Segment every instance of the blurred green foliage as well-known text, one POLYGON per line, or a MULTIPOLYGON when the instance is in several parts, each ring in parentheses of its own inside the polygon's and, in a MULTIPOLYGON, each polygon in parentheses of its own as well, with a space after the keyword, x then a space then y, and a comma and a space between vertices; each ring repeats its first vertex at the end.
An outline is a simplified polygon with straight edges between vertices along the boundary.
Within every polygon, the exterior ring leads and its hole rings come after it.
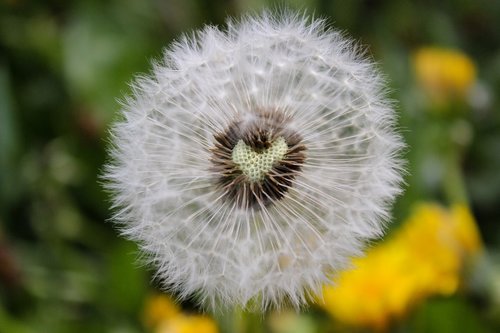
MULTIPOLYGON (((284 6, 282 1, 246 0, 153 0, 67 1, 3 0, 0 6, 0 332, 145 332, 140 320, 145 298, 155 287, 151 272, 137 262, 136 245, 124 240, 107 220, 111 215, 109 202, 99 183, 99 175, 106 158, 107 129, 120 108, 120 99, 129 92, 129 84, 138 73, 148 73, 152 59, 160 59, 163 47, 183 32, 189 32, 205 23, 222 24, 226 15, 236 15, 268 6, 284 6)), ((335 27, 348 32, 366 46, 390 79, 393 98, 399 102, 400 126, 407 141, 408 175, 406 193, 395 206, 395 227, 413 203, 424 200, 447 201, 438 185, 449 171, 439 158, 447 148, 440 145, 443 133, 453 133, 454 118, 429 113, 416 84, 411 65, 411 53, 422 45, 436 45, 461 49, 475 61, 479 72, 478 90, 461 120, 465 122, 465 134, 458 128, 458 136, 470 135, 470 147, 464 150, 461 161, 469 197, 487 247, 491 253, 498 253, 500 244, 500 37, 500 2, 488 0, 429 1, 367 0, 334 1, 330 0, 296 0, 287 5, 330 19, 335 27)), ((483 311, 491 306, 489 297, 474 292, 469 296, 429 301, 396 329, 401 332, 491 332, 500 330, 500 319, 483 311)), ((334 332, 337 326, 314 311, 302 319, 303 332, 334 332)))

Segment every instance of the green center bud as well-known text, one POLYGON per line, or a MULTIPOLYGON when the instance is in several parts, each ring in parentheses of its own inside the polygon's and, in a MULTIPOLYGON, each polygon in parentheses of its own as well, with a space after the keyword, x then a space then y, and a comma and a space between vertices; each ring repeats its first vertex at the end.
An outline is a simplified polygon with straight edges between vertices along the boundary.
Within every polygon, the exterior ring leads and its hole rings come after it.
POLYGON ((240 119, 236 119, 228 125, 226 129, 214 135, 214 145, 211 151, 211 166, 210 170, 214 175, 214 180, 221 197, 231 202, 239 208, 259 210, 285 197, 294 184, 295 177, 300 174, 306 157, 305 152, 306 148, 302 142, 302 137, 289 126, 293 119, 278 110, 256 110, 252 117, 244 117, 240 119))
POLYGON ((252 182, 258 182, 263 181, 266 175, 276 163, 282 160, 285 156, 288 150, 288 146, 285 138, 280 136, 271 143, 270 147, 259 152, 255 151, 242 140, 239 140, 232 152, 232 160, 249 180, 252 182))

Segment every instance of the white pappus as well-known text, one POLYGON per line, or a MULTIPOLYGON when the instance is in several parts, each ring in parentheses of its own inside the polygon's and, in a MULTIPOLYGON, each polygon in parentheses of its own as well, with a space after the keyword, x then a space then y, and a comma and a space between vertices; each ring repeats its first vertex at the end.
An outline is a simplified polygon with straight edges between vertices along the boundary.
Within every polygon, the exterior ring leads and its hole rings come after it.
POLYGON ((196 296, 199 301, 209 307, 250 306, 260 309, 288 304, 300 306, 339 270, 345 268, 351 256, 360 255, 365 242, 382 235, 390 204, 401 189, 402 161, 399 156, 404 143, 395 129, 396 118, 391 102, 386 96, 385 81, 372 62, 363 55, 351 40, 327 26, 324 21, 288 12, 278 14, 266 13, 228 22, 224 31, 210 25, 190 36, 182 38, 165 51, 163 62, 155 65, 151 75, 135 80, 131 97, 127 98, 123 108, 123 119, 115 124, 112 130, 111 160, 105 170, 106 187, 113 192, 114 218, 125 236, 138 242, 147 259, 155 266, 164 286, 182 297, 196 296))

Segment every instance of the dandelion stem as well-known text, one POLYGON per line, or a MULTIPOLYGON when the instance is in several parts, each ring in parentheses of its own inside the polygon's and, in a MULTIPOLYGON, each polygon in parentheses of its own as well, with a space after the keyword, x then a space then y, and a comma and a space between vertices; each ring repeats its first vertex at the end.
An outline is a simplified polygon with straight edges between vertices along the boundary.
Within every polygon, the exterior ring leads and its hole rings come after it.
POLYGON ((247 333, 246 315, 242 308, 236 305, 230 312, 225 313, 221 313, 217 315, 214 315, 219 325, 221 333, 247 333))
POLYGON ((466 204, 469 202, 466 189, 465 182, 461 165, 461 155, 459 147, 455 147, 447 154, 445 163, 447 172, 444 178, 444 191, 447 198, 451 204, 466 204))

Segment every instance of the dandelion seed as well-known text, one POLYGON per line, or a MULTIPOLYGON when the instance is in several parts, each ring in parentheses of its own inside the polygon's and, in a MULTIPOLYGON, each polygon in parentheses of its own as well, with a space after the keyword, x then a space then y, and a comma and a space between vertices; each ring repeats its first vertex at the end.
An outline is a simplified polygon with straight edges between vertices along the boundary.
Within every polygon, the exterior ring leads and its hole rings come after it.
POLYGON ((363 57, 352 41, 326 26, 324 21, 289 13, 277 15, 266 13, 259 16, 249 16, 238 22, 229 21, 225 32, 209 25, 190 38, 185 37, 166 50, 163 63, 155 65, 152 75, 136 80, 132 97, 127 100, 123 109, 124 119, 113 127, 113 158, 105 170, 108 186, 114 193, 115 217, 124 235, 139 242, 142 250, 157 268, 159 277, 169 289, 184 297, 195 295, 207 306, 254 306, 260 309, 287 304, 300 306, 339 270, 346 266, 349 257, 360 254, 365 241, 381 235, 388 216, 388 206, 400 190, 401 160, 397 157, 402 146, 401 138, 394 130, 395 114, 385 95, 384 81, 371 62, 363 57))

